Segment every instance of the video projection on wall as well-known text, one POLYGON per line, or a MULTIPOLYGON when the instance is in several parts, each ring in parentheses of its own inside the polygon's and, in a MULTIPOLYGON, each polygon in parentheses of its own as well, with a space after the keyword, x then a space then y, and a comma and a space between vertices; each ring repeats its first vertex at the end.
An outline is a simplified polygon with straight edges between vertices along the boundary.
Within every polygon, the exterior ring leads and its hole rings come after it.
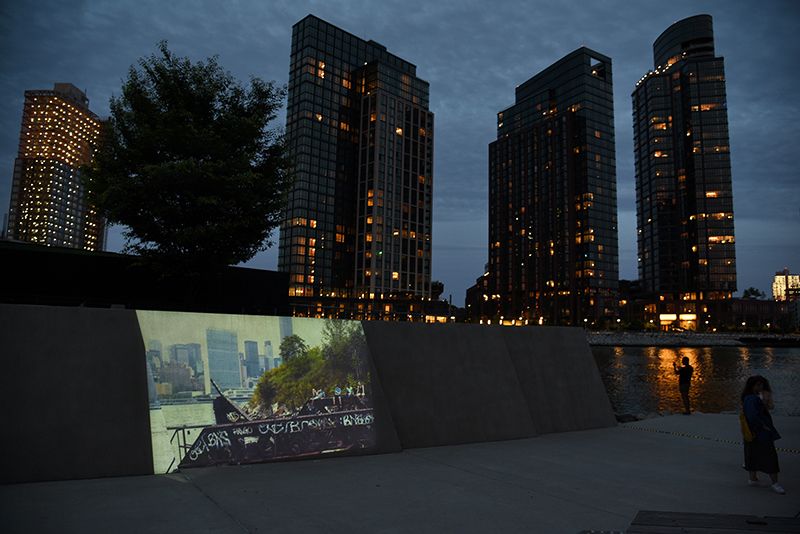
POLYGON ((166 473, 185 468, 223 464, 240 464, 341 453, 370 452, 376 444, 367 343, 360 322, 296 318, 144 311, 136 311, 145 348, 147 369, 154 473, 166 473))

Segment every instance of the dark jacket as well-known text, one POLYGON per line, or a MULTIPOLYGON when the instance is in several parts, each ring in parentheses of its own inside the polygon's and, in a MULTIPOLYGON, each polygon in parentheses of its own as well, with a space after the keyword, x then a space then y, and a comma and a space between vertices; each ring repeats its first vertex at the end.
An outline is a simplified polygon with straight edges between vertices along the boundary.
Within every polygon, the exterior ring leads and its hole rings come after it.
POLYGON ((743 400, 743 410, 751 431, 754 435, 756 440, 761 441, 774 441, 781 438, 779 433, 775 430, 771 416, 766 406, 760 397, 754 394, 749 394, 743 400))

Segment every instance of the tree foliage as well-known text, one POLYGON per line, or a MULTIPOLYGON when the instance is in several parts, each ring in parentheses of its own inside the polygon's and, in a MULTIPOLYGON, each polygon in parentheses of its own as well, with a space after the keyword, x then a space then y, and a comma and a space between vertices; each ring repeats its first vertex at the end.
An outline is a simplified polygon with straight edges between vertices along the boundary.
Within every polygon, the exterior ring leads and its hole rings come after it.
POLYGON ((284 338, 281 342, 279 349, 279 354, 283 361, 285 363, 299 356, 305 355, 308 351, 308 347, 301 337, 296 335, 292 335, 284 338))
POLYGON ((743 291, 742 299, 762 299, 766 298, 766 294, 762 291, 754 287, 749 287, 743 291))
POLYGON ((311 396, 314 390, 323 390, 330 396, 336 387, 345 388, 349 386, 354 388, 360 383, 369 384, 369 376, 367 365, 367 345, 359 323, 333 320, 327 320, 323 328, 323 338, 321 346, 309 348, 299 336, 295 335, 284 338, 280 348, 284 364, 263 374, 258 382, 250 402, 251 408, 257 409, 266 414, 271 414, 273 404, 285 407, 293 411, 301 407, 311 396))
POLYGON ((125 251, 199 270, 210 270, 245 261, 273 244, 267 239, 276 226, 292 179, 282 135, 268 127, 282 105, 286 90, 253 77, 245 88, 219 65, 216 57, 194 63, 188 59, 175 56, 162 41, 157 53, 143 58, 130 68, 120 96, 110 99, 111 111, 94 164, 84 173, 90 200, 111 223, 125 225, 125 251))

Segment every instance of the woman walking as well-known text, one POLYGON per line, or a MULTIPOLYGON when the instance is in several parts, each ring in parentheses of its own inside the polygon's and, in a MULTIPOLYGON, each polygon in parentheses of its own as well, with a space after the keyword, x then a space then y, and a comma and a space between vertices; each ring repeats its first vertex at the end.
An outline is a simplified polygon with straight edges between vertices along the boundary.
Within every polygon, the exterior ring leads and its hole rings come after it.
POLYGON ((752 441, 744 441, 745 468, 749 473, 748 485, 758 486, 757 471, 768 473, 772 483, 771 489, 779 494, 785 494, 785 490, 778 482, 779 465, 774 442, 781 437, 775 428, 768 407, 772 406, 771 390, 769 383, 764 377, 757 375, 748 378, 743 392, 741 396, 742 408, 746 421, 752 435, 752 441))

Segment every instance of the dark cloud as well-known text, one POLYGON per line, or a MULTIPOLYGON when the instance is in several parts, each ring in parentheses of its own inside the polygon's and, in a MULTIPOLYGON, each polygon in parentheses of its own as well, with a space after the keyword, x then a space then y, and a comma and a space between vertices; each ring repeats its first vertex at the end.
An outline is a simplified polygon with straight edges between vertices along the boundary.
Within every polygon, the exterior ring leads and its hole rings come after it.
MULTIPOLYGON (((0 7, 0 90, 5 105, 0 112, 0 211, 7 209, 13 161, 17 148, 24 89, 49 88, 55 81, 67 81, 87 90, 93 110, 102 116, 108 113, 108 98, 117 90, 130 65, 142 56, 152 53, 156 42, 166 38, 177 53, 199 59, 218 53, 222 65, 242 80, 254 75, 282 83, 287 82, 291 26, 310 12, 361 37, 381 42, 392 52, 418 65, 418 75, 431 83, 431 108, 436 115, 434 233, 434 278, 444 281, 455 302, 461 304, 465 290, 482 272, 486 257, 488 143, 495 137, 495 114, 514 102, 514 87, 582 44, 612 57, 614 73, 621 277, 636 278, 635 204, 630 95, 636 80, 652 66, 652 42, 672 22, 704 11, 714 16, 717 53, 725 57, 731 138, 740 288, 755 286, 768 291, 772 272, 786 266, 800 270, 800 197, 794 153, 800 129, 795 60, 800 50, 796 29, 800 16, 799 2, 689 1, 522 2, 448 1, 375 2, 366 0, 332 1, 170 1, 67 2, 7 0, 0 7)), ((254 267, 275 268, 277 252, 274 247, 250 262, 254 267)), ((118 230, 110 238, 112 250, 122 243, 118 230)))

